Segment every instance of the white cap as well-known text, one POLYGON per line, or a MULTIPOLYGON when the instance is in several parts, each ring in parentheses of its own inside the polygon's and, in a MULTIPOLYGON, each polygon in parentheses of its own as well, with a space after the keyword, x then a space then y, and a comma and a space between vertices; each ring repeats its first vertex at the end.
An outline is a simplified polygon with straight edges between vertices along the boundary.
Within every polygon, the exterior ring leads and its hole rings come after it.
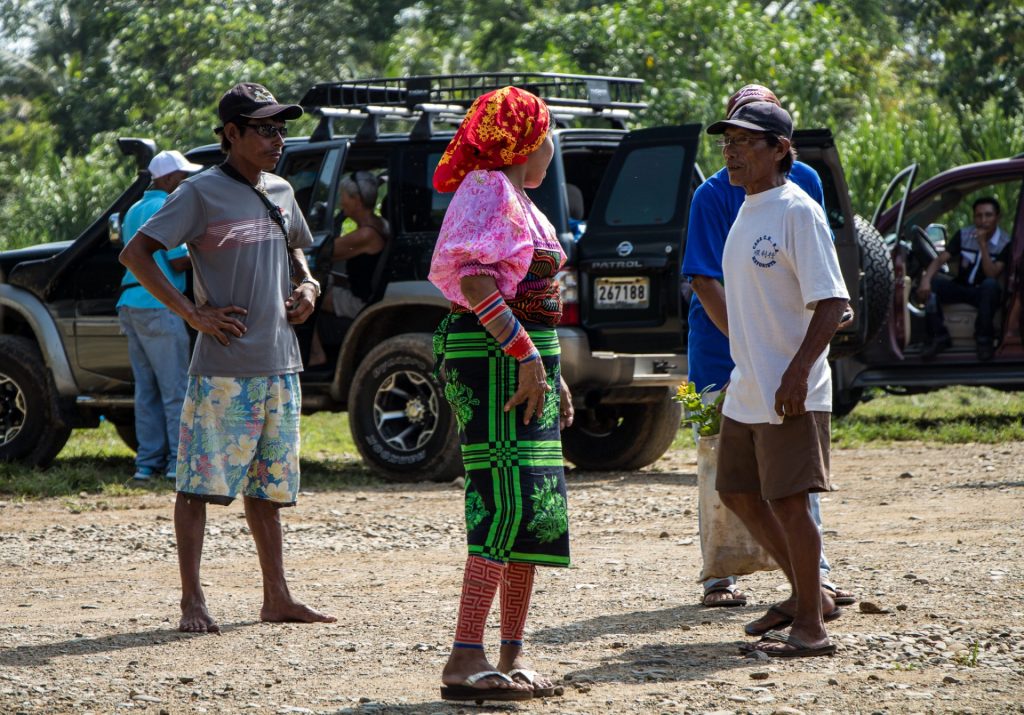
POLYGON ((181 153, 175 150, 160 151, 151 161, 147 167, 153 179, 162 177, 177 171, 182 171, 191 173, 203 169, 202 165, 189 162, 181 153))

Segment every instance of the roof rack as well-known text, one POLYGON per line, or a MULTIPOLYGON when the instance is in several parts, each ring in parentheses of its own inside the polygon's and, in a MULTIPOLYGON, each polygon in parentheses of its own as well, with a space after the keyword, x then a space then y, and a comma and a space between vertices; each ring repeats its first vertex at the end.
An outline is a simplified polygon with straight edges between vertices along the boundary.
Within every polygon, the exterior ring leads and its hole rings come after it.
POLYGON ((299 101, 303 107, 321 116, 321 122, 312 138, 319 140, 333 137, 333 120, 340 117, 364 117, 365 121, 355 137, 359 140, 372 140, 378 136, 380 117, 418 121, 411 133, 412 138, 424 139, 431 137, 433 118, 459 121, 469 106, 480 94, 509 85, 519 86, 544 99, 556 121, 563 125, 575 117, 595 117, 607 119, 616 127, 623 127, 633 111, 647 107, 640 97, 644 80, 618 77, 546 73, 499 72, 349 80, 316 84, 299 101))

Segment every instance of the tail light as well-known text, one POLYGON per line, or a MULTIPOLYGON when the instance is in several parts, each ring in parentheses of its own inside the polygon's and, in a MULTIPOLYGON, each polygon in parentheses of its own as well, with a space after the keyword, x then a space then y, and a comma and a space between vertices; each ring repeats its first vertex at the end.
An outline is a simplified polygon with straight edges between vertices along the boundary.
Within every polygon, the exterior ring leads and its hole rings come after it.
POLYGON ((580 325, 580 318, 578 276, 575 269, 569 269, 558 272, 555 277, 558 284, 562 303, 562 316, 559 325, 580 325))

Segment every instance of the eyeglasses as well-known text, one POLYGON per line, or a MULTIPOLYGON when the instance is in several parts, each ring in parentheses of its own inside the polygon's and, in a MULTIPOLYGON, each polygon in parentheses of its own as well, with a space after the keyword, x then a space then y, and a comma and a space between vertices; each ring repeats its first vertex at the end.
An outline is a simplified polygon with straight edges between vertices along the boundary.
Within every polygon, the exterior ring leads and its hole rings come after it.
POLYGON ((244 126, 252 129, 260 136, 264 138, 271 138, 279 134, 282 139, 287 138, 288 134, 288 130, 286 126, 278 126, 271 124, 245 124, 244 126))
POLYGON ((765 136, 759 136, 741 135, 733 137, 724 137, 716 141, 716 145, 722 150, 731 145, 743 150, 756 142, 765 140, 765 136))

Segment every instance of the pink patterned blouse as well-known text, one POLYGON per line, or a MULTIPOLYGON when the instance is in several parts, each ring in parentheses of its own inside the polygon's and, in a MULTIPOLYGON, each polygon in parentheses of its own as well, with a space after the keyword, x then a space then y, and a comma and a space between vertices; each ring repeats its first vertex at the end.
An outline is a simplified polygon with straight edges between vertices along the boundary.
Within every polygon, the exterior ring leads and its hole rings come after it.
POLYGON ((453 304, 453 312, 466 312, 468 303, 461 293, 460 280, 469 275, 487 275, 493 277, 501 294, 519 318, 556 324, 561 311, 555 275, 566 259, 553 226, 539 209, 499 170, 478 170, 468 174, 457 190, 446 213, 434 251, 428 278, 453 304))

